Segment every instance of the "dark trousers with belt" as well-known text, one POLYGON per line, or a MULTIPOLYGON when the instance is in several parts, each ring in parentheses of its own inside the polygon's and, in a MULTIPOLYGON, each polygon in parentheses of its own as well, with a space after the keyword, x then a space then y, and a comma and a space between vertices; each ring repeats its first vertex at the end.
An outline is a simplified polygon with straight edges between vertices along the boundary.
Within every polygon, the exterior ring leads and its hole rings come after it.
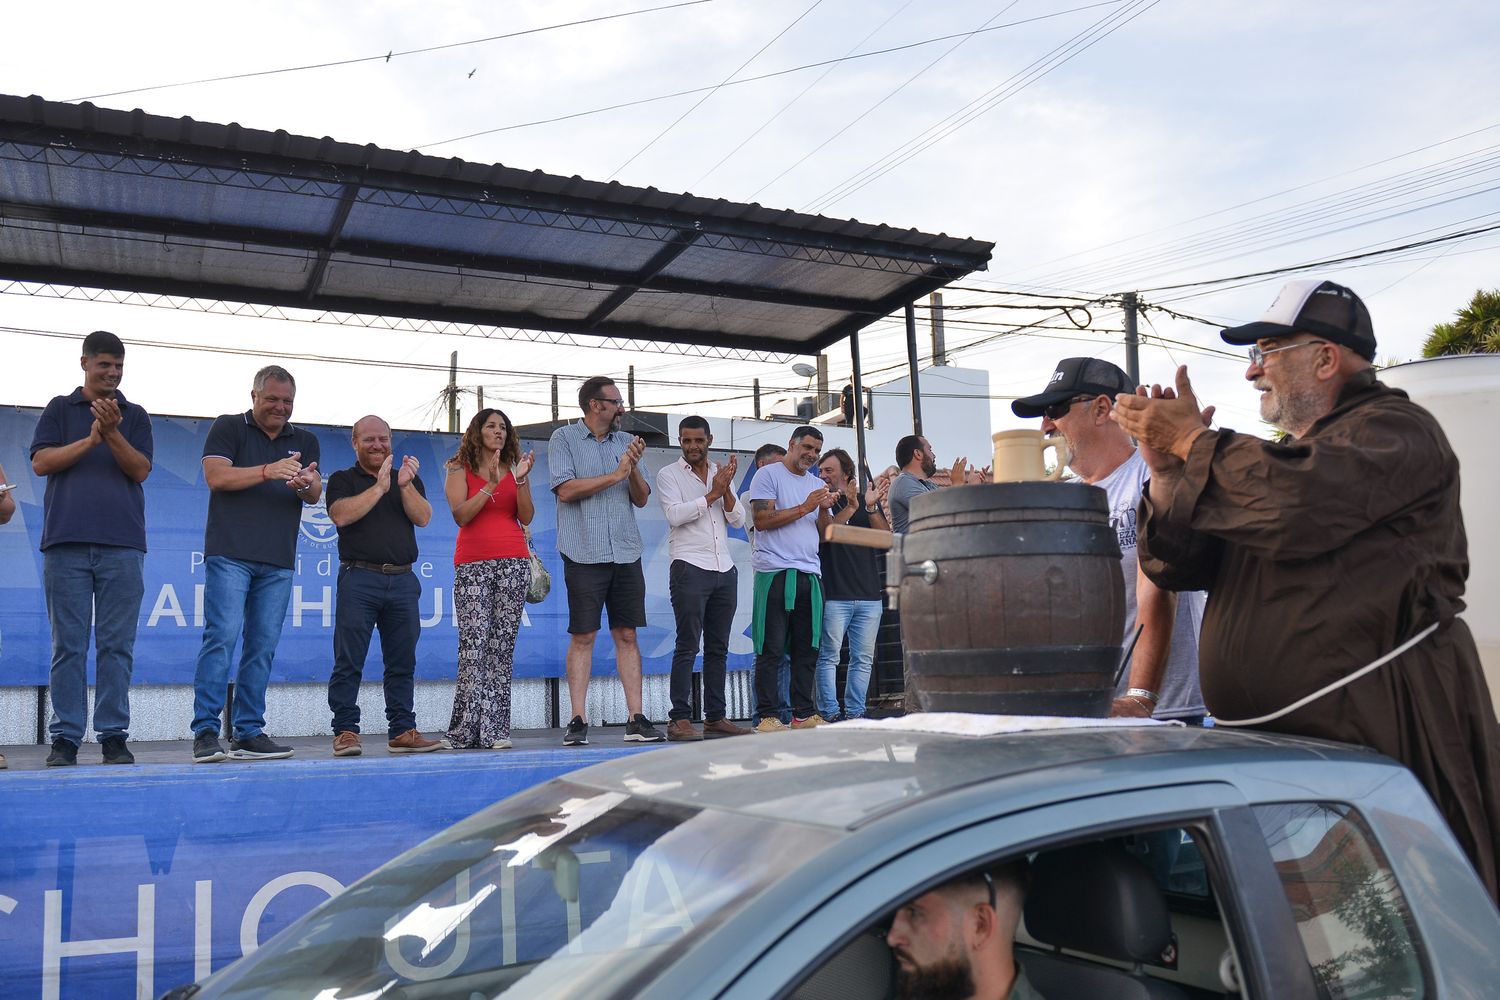
POLYGON ((766 602, 762 652, 756 656, 755 672, 757 711, 761 717, 775 717, 779 703, 778 676, 784 652, 791 657, 791 700, 794 718, 806 718, 815 714, 814 697, 814 677, 818 650, 813 646, 812 583, 808 573, 797 573, 794 608, 789 611, 785 608, 785 574, 778 574, 772 586, 766 602))
POLYGON ((669 717, 674 720, 692 719, 692 682, 693 668, 701 642, 703 654, 704 716, 707 722, 722 720, 726 714, 725 688, 728 640, 737 606, 738 576, 735 566, 723 572, 704 569, 682 560, 673 560, 669 570, 669 590, 676 621, 676 642, 672 661, 670 681, 671 706, 669 717))
POLYGON ((384 668, 383 687, 389 734, 391 739, 417 726, 413 707, 415 654, 421 627, 418 603, 421 589, 416 573, 408 571, 393 575, 347 566, 339 571, 335 606, 334 665, 329 684, 328 701, 333 714, 333 731, 360 732, 360 712, 357 701, 365 661, 374 629, 378 627, 384 668))

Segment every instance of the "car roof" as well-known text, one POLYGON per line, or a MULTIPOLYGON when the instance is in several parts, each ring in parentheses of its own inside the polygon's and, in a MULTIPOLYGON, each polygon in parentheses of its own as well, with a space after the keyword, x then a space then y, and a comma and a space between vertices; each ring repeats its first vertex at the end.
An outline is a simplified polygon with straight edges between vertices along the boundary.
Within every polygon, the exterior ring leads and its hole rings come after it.
POLYGON ((716 740, 625 757, 568 774, 560 780, 697 808, 711 808, 851 830, 892 812, 911 808, 944 794, 988 781, 998 795, 1088 785, 1107 775, 1113 787, 1136 787, 1223 779, 1249 767, 1334 760, 1358 767, 1399 770, 1401 766, 1371 751, 1341 744, 1276 734, 1169 725, 1047 729, 999 735, 975 736, 901 729, 898 725, 881 728, 825 726, 810 730, 716 740))

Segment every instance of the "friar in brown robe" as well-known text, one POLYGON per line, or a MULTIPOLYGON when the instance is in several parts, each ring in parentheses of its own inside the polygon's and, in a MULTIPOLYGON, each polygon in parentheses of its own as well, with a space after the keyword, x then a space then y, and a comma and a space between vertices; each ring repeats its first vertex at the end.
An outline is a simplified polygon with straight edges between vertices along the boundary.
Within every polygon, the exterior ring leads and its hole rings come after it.
POLYGON ((1261 416, 1289 432, 1281 443, 1207 427, 1182 367, 1176 387, 1117 401, 1116 419, 1140 441, 1154 474, 1141 505, 1140 557, 1145 574, 1166 589, 1209 591, 1200 640, 1200 680, 1209 711, 1225 721, 1255 720, 1276 712, 1377 660, 1436 623, 1437 629, 1381 668, 1257 728, 1366 745, 1404 763, 1424 784, 1493 897, 1500 901, 1500 731, 1472 635, 1459 617, 1469 560, 1459 501, 1459 464, 1433 416, 1374 376, 1374 333, 1363 303, 1345 287, 1315 280, 1291 282, 1262 321, 1222 332, 1227 343, 1255 345, 1246 378, 1261 392, 1261 416))

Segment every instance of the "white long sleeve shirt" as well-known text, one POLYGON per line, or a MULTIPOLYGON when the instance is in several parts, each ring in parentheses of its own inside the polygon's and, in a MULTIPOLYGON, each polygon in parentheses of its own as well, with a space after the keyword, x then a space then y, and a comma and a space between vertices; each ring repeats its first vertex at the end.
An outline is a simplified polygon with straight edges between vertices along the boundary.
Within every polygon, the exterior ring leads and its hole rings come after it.
POLYGON ((710 506, 706 500, 710 485, 719 468, 715 463, 709 463, 708 482, 701 481, 685 460, 680 459, 661 468, 657 475, 655 493, 669 524, 669 553, 671 559, 684 561, 708 571, 726 572, 735 566, 727 545, 727 526, 743 527, 745 523, 744 505, 737 502, 732 510, 726 512, 722 498, 710 506))

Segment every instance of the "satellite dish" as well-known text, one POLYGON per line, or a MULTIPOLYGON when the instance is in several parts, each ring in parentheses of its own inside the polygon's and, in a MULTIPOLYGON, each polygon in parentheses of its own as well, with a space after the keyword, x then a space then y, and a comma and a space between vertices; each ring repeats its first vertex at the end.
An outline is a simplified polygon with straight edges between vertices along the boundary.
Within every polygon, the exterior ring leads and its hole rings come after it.
POLYGON ((806 363, 797 363, 792 366, 793 372, 801 377, 808 378, 812 378, 816 376, 817 370, 814 366, 806 363))

